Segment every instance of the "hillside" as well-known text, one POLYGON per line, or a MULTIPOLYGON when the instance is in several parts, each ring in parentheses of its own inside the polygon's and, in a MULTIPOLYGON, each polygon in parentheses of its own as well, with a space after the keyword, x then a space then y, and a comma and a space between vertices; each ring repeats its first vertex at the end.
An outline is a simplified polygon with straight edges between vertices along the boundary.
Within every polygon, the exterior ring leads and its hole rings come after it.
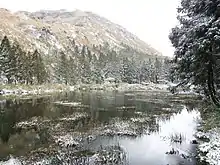
MULTIPOLYGON (((105 42, 108 42, 112 47, 121 48, 123 44, 150 55, 159 55, 161 54, 141 40, 136 36, 129 32, 124 28, 108 20, 93 13, 89 12, 85 12, 78 10, 72 12, 68 12, 64 10, 52 11, 40 11, 32 13, 27 12, 23 11, 12 13, 5 9, 0 9, 1 32, 0 36, 7 35, 14 37, 20 41, 25 45, 31 45, 38 48, 47 50, 49 46, 55 49, 66 49, 70 45, 72 40, 74 39, 78 45, 84 44, 90 47, 93 45, 104 45, 105 42)), ((50 52, 45 51, 46 54, 50 52)))
MULTIPOLYGON (((7 36, 9 42, 19 44, 22 50, 29 53, 28 58, 31 53, 35 52, 36 59, 39 54, 43 60, 44 68, 47 73, 48 81, 57 82, 57 79, 63 79, 61 75, 63 70, 67 69, 67 63, 61 60, 67 59, 65 61, 72 61, 71 67, 74 67, 74 71, 79 70, 74 74, 75 80, 77 75, 81 77, 84 76, 82 72, 84 72, 86 68, 90 70, 87 74, 92 75, 91 70, 97 67, 101 60, 106 62, 105 66, 99 66, 100 71, 106 70, 102 73, 98 73, 102 78, 113 77, 121 80, 120 75, 110 74, 106 74, 113 71, 111 67, 106 65, 117 65, 115 62, 118 62, 118 71, 119 73, 120 67, 125 61, 132 62, 134 66, 140 65, 140 62, 146 61, 151 64, 155 63, 155 59, 159 59, 163 61, 164 57, 159 52, 119 25, 115 24, 107 19, 90 12, 86 12, 78 10, 71 12, 65 10, 49 11, 44 10, 30 13, 31 12, 21 11, 13 13, 6 9, 0 9, 0 38, 7 36), (148 61, 152 59, 154 61, 148 61), (84 65, 90 65, 88 66, 82 66, 84 65)), ((81 80, 80 82, 91 82, 91 76, 88 81, 81 80)))

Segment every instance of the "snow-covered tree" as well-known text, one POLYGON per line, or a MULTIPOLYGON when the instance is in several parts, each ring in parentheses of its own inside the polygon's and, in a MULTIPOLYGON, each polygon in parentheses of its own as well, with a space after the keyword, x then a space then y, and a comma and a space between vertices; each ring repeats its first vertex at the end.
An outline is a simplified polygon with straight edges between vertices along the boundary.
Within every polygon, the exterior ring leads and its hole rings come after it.
POLYGON ((56 69, 56 76, 59 83, 65 83, 67 85, 69 81, 69 64, 67 55, 63 52, 60 52, 60 58, 58 62, 58 65, 56 69))
POLYGON ((68 62, 69 70, 69 74, 70 72, 69 77, 69 84, 71 85, 75 85, 77 81, 77 70, 76 65, 77 67, 76 63, 76 59, 75 61, 74 57, 70 57, 68 62))
POLYGON ((14 73, 13 72, 14 76, 15 82, 22 82, 24 76, 23 75, 25 71, 23 69, 23 65, 25 58, 23 58, 24 54, 25 54, 22 50, 19 44, 17 43, 19 42, 14 42, 11 47, 11 54, 13 55, 12 57, 11 64, 11 68, 14 73))
POLYGON ((9 84, 12 80, 11 78, 12 76, 12 70, 11 65, 12 65, 11 61, 12 59, 11 48, 10 43, 7 37, 8 36, 5 36, 2 41, 0 47, 0 66, 1 76, 3 76, 7 78, 9 84))
POLYGON ((217 97, 216 87, 217 81, 219 77, 218 68, 218 63, 216 59, 216 54, 219 54, 220 50, 220 18, 219 20, 220 12, 220 0, 182 0, 181 5, 178 9, 178 15, 179 25, 172 29, 172 31, 169 37, 172 43, 175 48, 175 57, 173 61, 175 65, 174 70, 176 76, 180 81, 179 85, 183 85, 192 84, 202 88, 204 92, 210 97, 214 104, 219 105, 219 101, 217 97))
POLYGON ((122 61, 122 65, 120 73, 121 73, 121 78, 122 82, 133 83, 133 79, 134 80, 136 76, 134 68, 134 66, 133 66, 131 61, 127 58, 123 58, 122 61))
POLYGON ((89 62, 91 57, 88 57, 88 50, 87 52, 88 48, 84 45, 83 45, 80 57, 79 56, 80 66, 80 74, 81 82, 84 83, 89 84, 91 80, 90 81, 91 77, 91 71, 90 62, 89 62))
POLYGON ((33 66, 32 64, 33 70, 33 76, 36 78, 37 84, 41 84, 45 82, 47 78, 47 72, 42 58, 40 52, 39 54, 38 50, 35 50, 33 54, 32 53, 33 66))

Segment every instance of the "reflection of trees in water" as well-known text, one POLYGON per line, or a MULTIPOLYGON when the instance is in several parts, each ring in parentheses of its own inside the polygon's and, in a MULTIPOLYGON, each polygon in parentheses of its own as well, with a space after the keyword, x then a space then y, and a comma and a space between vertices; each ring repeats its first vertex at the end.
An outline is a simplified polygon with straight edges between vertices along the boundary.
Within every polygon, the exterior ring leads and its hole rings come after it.
POLYGON ((0 136, 2 141, 7 143, 11 135, 19 131, 19 130, 15 128, 15 124, 18 122, 29 119, 30 118, 36 116, 43 116, 43 112, 45 108, 46 109, 48 105, 45 103, 45 99, 41 98, 42 99, 36 99, 32 98, 34 99, 24 100, 7 100, 1 103, 0 122, 0 136))
POLYGON ((16 100, 14 103, 10 101, 7 100, 4 105, 5 106, 2 106, 0 114, 0 136, 2 141, 4 142, 8 142, 10 135, 11 134, 14 132, 14 127, 16 123, 15 108, 17 104, 16 100))
POLYGON ((5 158, 10 154, 14 154, 17 156, 23 155, 36 148, 37 148, 42 145, 47 144, 49 136, 47 130, 43 129, 39 130, 32 126, 31 126, 27 128, 17 127, 16 124, 22 121, 24 121, 28 120, 33 117, 38 116, 40 117, 44 115, 44 109, 48 109, 46 108, 51 104, 47 104, 47 99, 29 99, 21 100, 23 99, 17 100, 7 100, 3 102, 1 102, 0 111, 0 159, 5 158))
POLYGON ((193 111, 196 107, 197 106, 198 108, 198 104, 193 103, 195 104, 191 103, 187 103, 189 104, 185 104, 186 108, 188 112, 193 111))
MULTIPOLYGON (((22 130, 20 134, 15 134, 19 131, 15 129, 15 125, 17 122, 24 121, 36 116, 42 119, 53 119, 44 125, 48 129, 50 134, 53 130, 53 134, 64 132, 84 131, 93 130, 94 127, 101 127, 112 122, 115 118, 119 118, 119 121, 132 122, 131 118, 140 117, 140 119, 147 117, 150 119, 143 122, 141 121, 134 122, 138 125, 137 131, 144 132, 141 130, 147 129, 151 132, 155 132, 159 131, 158 119, 163 121, 167 121, 173 113, 162 109, 167 107, 169 110, 168 102, 161 104, 155 100, 151 101, 145 100, 136 100, 136 96, 129 94, 126 95, 117 93, 78 93, 72 92, 58 95, 59 96, 37 98, 22 100, 8 100, 1 103, 0 110, 1 110, 0 117, 0 138, 5 142, 14 145, 14 153, 19 151, 19 148, 15 146, 18 140, 21 145, 20 150, 28 151, 23 147, 31 144, 30 150, 40 143, 42 143, 30 136, 38 136, 43 143, 48 143, 48 130, 44 129, 36 130, 22 130), (75 112, 85 112, 89 113, 89 117, 83 117, 76 120, 59 121, 59 117, 70 117, 71 113, 74 117, 75 112), (53 104, 53 102, 58 100, 60 101, 79 102, 87 106, 79 107, 71 107, 53 104), (135 113, 135 111, 142 112, 144 113, 135 113), (29 141, 25 139, 28 137, 29 141)), ((194 105, 187 104, 187 109, 190 110, 194 109, 194 105)), ((172 107, 172 109, 182 109, 182 106, 172 107)), ((133 123, 128 123, 134 126, 133 123)), ((0 149, 2 144, 0 142, 0 149)))

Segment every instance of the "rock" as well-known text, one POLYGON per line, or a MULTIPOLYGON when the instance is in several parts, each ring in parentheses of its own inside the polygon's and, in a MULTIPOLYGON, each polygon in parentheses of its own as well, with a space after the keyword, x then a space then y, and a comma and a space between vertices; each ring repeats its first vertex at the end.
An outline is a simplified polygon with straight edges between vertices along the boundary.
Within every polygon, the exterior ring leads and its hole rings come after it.
POLYGON ((174 150, 174 149, 173 147, 170 151, 165 153, 166 154, 171 155, 175 154, 179 154, 179 151, 178 150, 174 150))
POLYGON ((190 143, 195 144, 199 144, 197 140, 192 140, 192 142, 190 143))
POLYGON ((185 159, 187 159, 187 156, 183 154, 180 155, 180 156, 185 159))

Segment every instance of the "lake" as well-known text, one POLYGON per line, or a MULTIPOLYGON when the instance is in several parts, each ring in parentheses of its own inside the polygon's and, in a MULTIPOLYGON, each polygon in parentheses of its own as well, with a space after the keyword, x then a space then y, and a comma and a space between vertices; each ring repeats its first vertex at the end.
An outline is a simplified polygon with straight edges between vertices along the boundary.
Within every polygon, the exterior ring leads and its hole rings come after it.
POLYGON ((123 165, 192 165, 199 164, 197 157, 197 142, 194 136, 197 130, 197 126, 201 119, 198 109, 200 102, 193 96, 182 96, 172 95, 168 92, 148 91, 124 92, 113 92, 92 91, 88 92, 78 92, 60 93, 48 95, 36 96, 14 97, 15 98, 4 97, 0 97, 0 164, 4 165, 11 164, 19 165, 22 164, 49 164, 54 165, 63 164, 84 164, 91 165, 95 164, 100 165, 108 164, 123 165))

